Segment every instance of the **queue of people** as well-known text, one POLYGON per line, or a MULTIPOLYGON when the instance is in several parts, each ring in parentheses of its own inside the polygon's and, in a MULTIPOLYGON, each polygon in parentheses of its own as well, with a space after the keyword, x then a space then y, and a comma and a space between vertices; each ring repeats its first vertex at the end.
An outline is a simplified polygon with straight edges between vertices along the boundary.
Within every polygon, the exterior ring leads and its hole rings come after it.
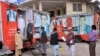
MULTIPOLYGON (((96 44, 97 34, 96 30, 96 26, 94 25, 91 26, 92 31, 89 35, 89 38, 87 42, 88 42, 89 46, 89 48, 90 56, 96 56, 95 52, 96 44)), ((66 44, 67 48, 68 47, 70 54, 70 56, 75 56, 75 37, 74 36, 76 35, 74 35, 72 27, 69 27, 67 31, 68 31, 68 36, 66 38, 66 42, 65 40, 66 44)), ((51 45, 53 50, 54 56, 59 56, 58 51, 59 46, 58 35, 57 30, 58 29, 54 28, 52 34, 51 32, 50 45, 51 45)), ((45 49, 46 51, 46 46, 45 49)), ((45 34, 45 36, 46 36, 46 35, 45 34)), ((43 37, 42 36, 42 38, 43 38, 43 37)), ((45 43, 46 43, 46 42, 45 41, 45 43)))
MULTIPOLYGON (((75 39, 72 27, 69 27, 67 31, 68 31, 68 36, 66 37, 66 41, 65 42, 67 47, 68 47, 70 54, 70 56, 75 56, 75 39)), ((89 47, 90 56, 96 56, 95 52, 96 44, 96 40, 97 36, 96 27, 97 26, 93 25, 92 25, 91 29, 92 27, 92 31, 89 35, 89 41, 88 39, 89 47)), ((50 40, 50 44, 53 50, 54 56, 59 56, 58 52, 59 44, 58 37, 58 33, 56 28, 54 28, 52 33, 51 34, 50 40)), ((21 48, 22 49, 23 48, 23 44, 22 35, 20 33, 20 29, 18 28, 16 33, 15 36, 15 56, 22 56, 21 48)), ((41 46, 43 54, 43 56, 47 56, 47 50, 46 52, 47 48, 47 44, 48 40, 47 35, 44 29, 44 27, 40 28, 42 29, 41 37, 40 42, 41 42, 41 46)), ((1 49, 4 49, 6 48, 0 47, 1 48, 0 50, 1 52, 1 49)), ((2 41, 0 45, 4 45, 2 43, 2 41)), ((11 50, 10 52, 12 53, 11 50)), ((31 42, 30 44, 32 44, 31 42)))

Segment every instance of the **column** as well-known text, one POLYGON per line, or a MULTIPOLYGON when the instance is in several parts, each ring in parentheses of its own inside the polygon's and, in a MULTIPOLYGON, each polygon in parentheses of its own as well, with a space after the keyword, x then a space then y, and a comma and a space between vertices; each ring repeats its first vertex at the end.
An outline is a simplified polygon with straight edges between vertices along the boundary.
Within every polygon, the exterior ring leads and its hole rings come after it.
POLYGON ((65 14, 67 15, 67 3, 66 1, 66 6, 65 11, 66 13, 65 14))
POLYGON ((40 0, 39 5, 39 11, 42 11, 43 10, 42 6, 42 2, 40 0))
POLYGON ((60 15, 63 15, 63 10, 64 9, 60 8, 60 15))
POLYGON ((34 3, 33 6, 33 10, 36 10, 36 7, 34 3))
POLYGON ((54 16, 57 16, 57 10, 54 10, 54 16))

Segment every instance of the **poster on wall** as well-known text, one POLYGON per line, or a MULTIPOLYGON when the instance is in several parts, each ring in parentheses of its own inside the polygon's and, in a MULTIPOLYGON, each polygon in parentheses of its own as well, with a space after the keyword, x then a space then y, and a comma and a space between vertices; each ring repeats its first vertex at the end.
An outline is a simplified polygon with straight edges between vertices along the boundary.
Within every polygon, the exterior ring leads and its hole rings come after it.
POLYGON ((77 26, 79 26, 79 16, 73 16, 72 19, 72 24, 74 33, 77 34, 77 26))
POLYGON ((50 37, 50 16, 48 15, 42 15, 42 27, 44 27, 48 37, 49 35, 50 37))
POLYGON ((91 31, 91 24, 93 24, 93 17, 91 16, 86 16, 88 15, 84 16, 80 16, 78 22, 79 20, 79 25, 77 25, 77 33, 80 34, 89 34, 91 31), (90 21, 92 22, 89 22, 90 21))
POLYGON ((50 24, 50 33, 54 32, 53 31, 53 29, 55 25, 55 20, 53 19, 50 24))
POLYGON ((15 22, 17 19, 17 15, 16 11, 12 9, 8 9, 7 12, 7 18, 9 22, 15 22))
POLYGON ((42 26, 41 22, 42 24, 41 19, 41 14, 37 12, 33 12, 34 16, 33 14, 33 19, 34 31, 33 36, 36 37, 40 37, 41 35, 41 24, 42 26))
POLYGON ((32 12, 34 13, 33 24, 34 22, 34 27, 40 27, 42 22, 41 21, 41 14, 40 14, 37 12, 32 12))
POLYGON ((66 27, 67 26, 66 19, 67 18, 61 18, 63 28, 64 27, 66 27))
POLYGON ((73 27, 72 24, 73 19, 71 17, 67 17, 66 19, 67 29, 69 27, 73 27))

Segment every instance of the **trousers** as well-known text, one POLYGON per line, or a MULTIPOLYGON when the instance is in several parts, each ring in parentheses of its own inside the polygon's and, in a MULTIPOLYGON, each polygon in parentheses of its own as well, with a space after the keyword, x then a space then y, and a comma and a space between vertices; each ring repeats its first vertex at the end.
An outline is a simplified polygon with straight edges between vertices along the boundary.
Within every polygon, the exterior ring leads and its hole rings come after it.
POLYGON ((54 52, 54 56, 58 56, 58 51, 59 45, 52 45, 53 51, 54 52))
POLYGON ((69 53, 70 51, 70 56, 75 56, 75 45, 71 45, 70 48, 68 45, 69 53))
POLYGON ((46 43, 41 43, 42 52, 45 54, 46 54, 46 50, 47 48, 46 43))
POLYGON ((96 56, 95 51, 96 46, 96 42, 89 42, 89 48, 90 56, 96 56))
POLYGON ((29 33, 27 33, 27 37, 31 45, 32 43, 33 45, 33 40, 32 42, 33 38, 33 35, 29 33))
POLYGON ((17 56, 22 55, 21 50, 22 49, 16 49, 15 52, 15 56, 17 56))

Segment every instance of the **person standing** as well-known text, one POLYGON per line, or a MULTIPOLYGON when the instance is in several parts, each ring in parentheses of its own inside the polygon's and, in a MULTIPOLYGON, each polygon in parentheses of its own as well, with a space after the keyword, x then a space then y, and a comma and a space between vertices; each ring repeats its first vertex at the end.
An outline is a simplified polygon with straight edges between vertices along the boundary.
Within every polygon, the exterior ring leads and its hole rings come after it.
POLYGON ((51 35, 50 44, 50 46, 51 44, 54 52, 54 56, 58 56, 58 47, 59 49, 58 40, 58 35, 56 27, 55 29, 54 27, 53 32, 51 35))
POLYGON ((21 56, 22 55, 21 50, 23 47, 22 35, 20 33, 20 29, 18 27, 17 32, 15 35, 15 46, 16 44, 15 49, 15 56, 19 56, 20 55, 21 56))
POLYGON ((33 23, 29 20, 28 19, 29 24, 28 22, 27 31, 27 37, 30 42, 30 44, 33 44, 32 40, 33 38, 33 23))
POLYGON ((90 56, 96 56, 95 51, 96 45, 96 41, 97 35, 96 26, 94 25, 92 25, 91 29, 92 27, 92 31, 89 36, 89 48, 90 56))
POLYGON ((41 40, 41 46, 43 51, 43 55, 46 55, 46 49, 47 37, 46 30, 45 32, 44 27, 40 28, 42 29, 41 37, 40 42, 41 40))
POLYGON ((68 35, 66 39, 67 40, 66 43, 68 47, 70 52, 70 56, 74 56, 75 50, 75 40, 73 31, 72 27, 68 27, 68 35))

